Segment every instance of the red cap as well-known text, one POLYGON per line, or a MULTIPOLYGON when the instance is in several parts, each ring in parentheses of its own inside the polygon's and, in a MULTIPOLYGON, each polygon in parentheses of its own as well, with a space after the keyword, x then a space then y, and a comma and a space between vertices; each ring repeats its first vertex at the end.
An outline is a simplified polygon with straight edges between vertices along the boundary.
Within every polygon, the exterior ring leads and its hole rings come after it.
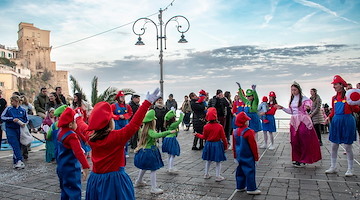
POLYGON ((345 88, 347 86, 347 82, 340 76, 339 75, 335 75, 333 79, 333 82, 330 84, 341 83, 345 88))
POLYGON ((245 112, 240 112, 236 117, 235 125, 239 127, 241 127, 245 125, 246 121, 248 121, 252 119, 248 117, 245 112))
POLYGON ((71 123, 72 122, 74 122, 74 119, 75 111, 69 107, 67 107, 61 115, 59 119, 58 126, 59 127, 64 127, 71 123))
POLYGON ((99 130, 105 127, 110 121, 113 117, 113 115, 110 104, 106 102, 98 102, 94 107, 94 108, 91 113, 89 119, 89 123, 88 130, 99 130))
POLYGON ((205 95, 206 96, 207 95, 206 91, 202 90, 200 90, 199 94, 201 95, 205 95))
POLYGON ((124 91, 119 91, 116 96, 115 98, 122 96, 125 96, 124 91))
POLYGON ((268 102, 268 98, 265 96, 263 96, 262 101, 263 102, 268 102))
POLYGON ((207 121, 216 120, 217 118, 217 113, 216 108, 212 107, 208 108, 206 115, 206 119, 207 121))
POLYGON ((276 97, 276 96, 275 92, 272 91, 269 93, 269 97, 276 97))

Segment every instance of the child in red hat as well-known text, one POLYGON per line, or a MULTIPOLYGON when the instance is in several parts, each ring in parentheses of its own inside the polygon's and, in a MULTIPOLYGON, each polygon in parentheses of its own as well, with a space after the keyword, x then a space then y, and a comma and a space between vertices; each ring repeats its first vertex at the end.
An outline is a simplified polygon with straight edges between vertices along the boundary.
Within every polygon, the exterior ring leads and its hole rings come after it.
MULTIPOLYGON (((266 113, 269 109, 269 107, 267 103, 268 102, 268 98, 265 96, 263 96, 262 101, 259 105, 258 108, 258 112, 261 113, 266 113)), ((267 120, 266 115, 261 115, 261 119, 263 123, 269 123, 269 120, 267 120)))
POLYGON ((223 127, 217 120, 217 110, 213 107, 211 107, 207 110, 206 119, 208 122, 204 127, 203 134, 198 133, 194 133, 194 136, 207 141, 203 150, 202 159, 205 160, 205 172, 204 179, 210 179, 209 171, 210 167, 212 161, 216 162, 216 177, 215 181, 220 182, 226 179, 220 175, 221 167, 221 162, 226 160, 225 150, 227 149, 228 145, 227 141, 223 127))
MULTIPOLYGON (((99 199, 103 200, 122 199, 131 200, 135 199, 135 195, 133 185, 129 176, 125 171, 125 164, 124 147, 128 140, 137 132, 148 109, 151 105, 159 96, 159 90, 158 88, 151 94, 147 93, 146 99, 139 108, 128 125, 123 128, 118 130, 114 130, 114 123, 113 116, 110 104, 106 102, 100 102, 96 104, 89 118, 89 125, 87 129, 94 132, 90 134, 89 144, 92 149, 92 155, 93 169, 87 182, 86 195, 87 200, 99 199)), ((82 127, 87 125, 83 122, 79 121, 82 127)))
POLYGON ((89 172, 90 167, 82 148, 78 137, 74 130, 77 130, 77 125, 74 120, 75 112, 74 110, 68 107, 61 115, 59 119, 58 126, 60 129, 57 138, 57 173, 59 178, 61 191, 61 199, 81 199, 81 173, 80 162, 83 169, 83 180, 85 180, 89 172))
POLYGON ((261 191, 257 187, 255 179, 255 175, 256 169, 255 164, 259 159, 257 145, 255 138, 255 134, 254 130, 253 130, 248 127, 250 118, 244 112, 240 112, 236 117, 235 123, 237 127, 233 132, 233 152, 236 164, 238 162, 238 166, 236 170, 236 187, 237 191, 241 192, 246 190, 248 194, 252 194, 254 195, 261 194, 261 191))

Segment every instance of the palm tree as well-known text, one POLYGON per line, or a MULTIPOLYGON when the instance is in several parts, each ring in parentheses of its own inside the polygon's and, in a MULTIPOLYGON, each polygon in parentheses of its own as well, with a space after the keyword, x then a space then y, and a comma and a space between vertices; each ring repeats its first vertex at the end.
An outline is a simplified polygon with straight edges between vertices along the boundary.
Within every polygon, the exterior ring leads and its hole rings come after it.
POLYGON ((84 93, 82 88, 80 86, 78 82, 75 78, 74 76, 70 75, 70 80, 72 84, 71 85, 73 94, 76 94, 74 93, 78 92, 82 94, 83 100, 87 101, 85 93, 84 93))

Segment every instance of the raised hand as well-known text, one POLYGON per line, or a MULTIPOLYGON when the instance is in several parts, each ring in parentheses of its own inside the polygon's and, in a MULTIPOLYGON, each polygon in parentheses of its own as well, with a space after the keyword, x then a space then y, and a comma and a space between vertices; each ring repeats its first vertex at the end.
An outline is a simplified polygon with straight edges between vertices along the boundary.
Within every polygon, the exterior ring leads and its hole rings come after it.
POLYGON ((240 89, 241 87, 241 86, 239 82, 236 82, 236 84, 237 84, 240 89))
POLYGON ((252 85, 251 88, 252 86, 252 90, 256 90, 256 85, 252 85))
POLYGON ((153 103, 161 96, 160 91, 159 87, 158 89, 157 87, 151 95, 150 92, 147 92, 146 99, 147 100, 152 103, 153 103))

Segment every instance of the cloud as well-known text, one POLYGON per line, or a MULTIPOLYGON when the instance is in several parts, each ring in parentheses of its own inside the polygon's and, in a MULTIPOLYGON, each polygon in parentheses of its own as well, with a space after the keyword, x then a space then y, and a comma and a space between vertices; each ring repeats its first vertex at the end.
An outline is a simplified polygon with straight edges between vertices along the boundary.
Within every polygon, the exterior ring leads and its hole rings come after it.
POLYGON ((265 22, 262 24, 262 28, 263 28, 267 27, 270 22, 273 18, 274 17, 277 6, 280 0, 271 0, 271 9, 270 14, 265 15, 264 18, 265 22))
POLYGON ((324 12, 336 17, 352 23, 357 24, 359 23, 357 22, 352 20, 338 15, 337 13, 327 8, 320 4, 305 0, 293 0, 296 2, 302 5, 309 7, 318 9, 324 12))

